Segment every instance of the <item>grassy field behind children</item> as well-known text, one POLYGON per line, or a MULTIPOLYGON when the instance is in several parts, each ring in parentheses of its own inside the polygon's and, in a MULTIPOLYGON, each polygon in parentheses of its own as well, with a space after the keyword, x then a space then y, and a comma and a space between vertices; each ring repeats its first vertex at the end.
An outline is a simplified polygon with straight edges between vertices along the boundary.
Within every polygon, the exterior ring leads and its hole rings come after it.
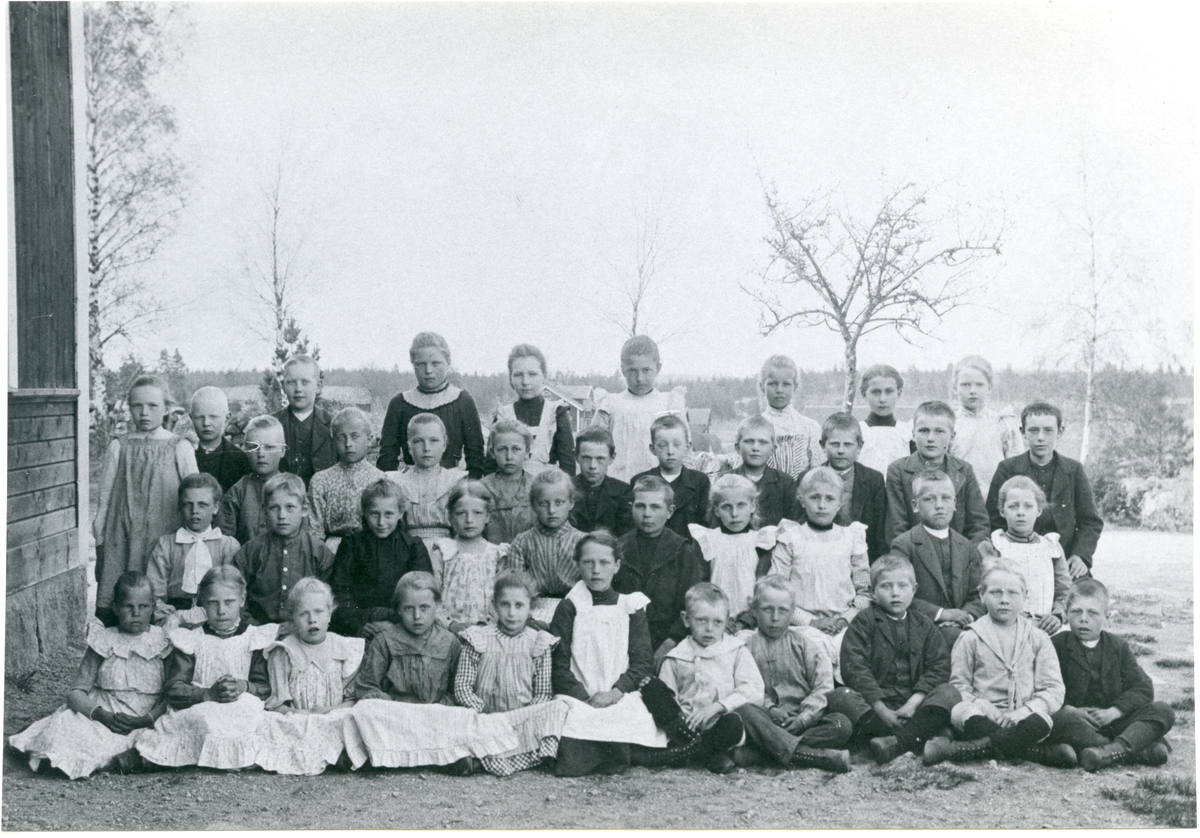
MULTIPOLYGON (((539 769, 507 778, 455 778, 420 770, 333 772, 314 778, 273 776, 256 771, 222 773, 200 769, 102 775, 78 782, 44 771, 34 775, 20 756, 6 749, 3 758, 3 830, 370 828, 641 828, 930 827, 1057 828, 1179 826, 1196 825, 1192 535, 1139 532, 1105 532, 1096 559, 1097 575, 1111 587, 1116 612, 1109 627, 1130 639, 1160 698, 1177 709, 1178 725, 1167 737, 1174 751, 1165 767, 1126 766, 1095 774, 1023 764, 942 765, 926 769, 911 755, 882 768, 859 756, 849 774, 836 776, 810 770, 750 769, 719 777, 699 768, 653 771, 636 767, 623 776, 558 779, 539 769)), ((78 650, 46 659, 36 673, 19 683, 5 682, 5 736, 52 711, 62 700, 82 651, 78 650)))

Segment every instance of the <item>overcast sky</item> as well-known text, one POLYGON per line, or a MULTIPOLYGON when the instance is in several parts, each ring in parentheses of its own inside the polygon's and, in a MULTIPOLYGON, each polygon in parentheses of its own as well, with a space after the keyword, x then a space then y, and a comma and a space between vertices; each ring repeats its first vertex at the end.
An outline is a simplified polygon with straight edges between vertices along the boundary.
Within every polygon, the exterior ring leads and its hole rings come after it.
POLYGON ((183 57, 161 84, 179 122, 179 150, 190 170, 191 200, 154 267, 154 283, 181 307, 134 346, 146 359, 177 346, 191 368, 262 367, 270 351, 246 325, 255 318, 243 260, 261 251, 259 191, 283 159, 286 224, 302 242, 306 287, 294 313, 319 345, 326 366, 405 365, 412 334, 429 328, 447 336, 460 371, 499 371, 513 343, 538 343, 554 368, 596 373, 615 370, 622 333, 603 316, 618 309, 613 264, 632 267, 637 213, 655 207, 666 248, 647 308, 652 334, 660 336, 666 374, 750 374, 772 352, 786 352, 807 368, 828 368, 842 359, 841 338, 823 329, 794 329, 762 338, 755 304, 738 286, 755 284, 768 259, 761 178, 776 183, 785 202, 830 190, 854 213, 870 210, 886 186, 911 182, 933 186, 938 203, 972 205, 1008 221, 1002 256, 983 266, 977 307, 955 313, 916 347, 887 334, 863 340, 859 361, 940 367, 969 352, 983 352, 997 367, 1056 364, 1057 334, 1029 329, 1039 311, 1059 304, 1084 265, 1067 223, 1079 201, 1080 160, 1085 160, 1096 203, 1109 210, 1104 247, 1129 253, 1153 284, 1136 310, 1149 339, 1127 339, 1128 361, 1155 365, 1167 355, 1191 358, 1194 65, 1184 61, 1189 27, 1134 16, 1125 8, 1048 4, 1017 6, 483 5, 205 4, 191 7, 179 39, 183 57))

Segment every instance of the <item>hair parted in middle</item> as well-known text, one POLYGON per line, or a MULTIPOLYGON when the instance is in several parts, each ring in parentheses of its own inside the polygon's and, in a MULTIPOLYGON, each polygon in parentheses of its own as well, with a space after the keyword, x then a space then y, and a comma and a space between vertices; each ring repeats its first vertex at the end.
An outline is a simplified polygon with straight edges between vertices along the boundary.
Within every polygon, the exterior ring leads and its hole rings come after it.
POLYGON ((758 529, 761 524, 761 520, 757 509, 757 502, 759 495, 759 486, 745 476, 728 473, 717 478, 710 489, 708 513, 707 517, 709 526, 719 526, 720 520, 717 511, 720 504, 726 500, 738 496, 746 496, 754 507, 748 529, 758 529))
POLYGON ((576 492, 572 478, 558 468, 543 470, 536 475, 531 482, 529 492, 530 504, 535 505, 549 489, 564 488, 571 503, 576 502, 576 492))

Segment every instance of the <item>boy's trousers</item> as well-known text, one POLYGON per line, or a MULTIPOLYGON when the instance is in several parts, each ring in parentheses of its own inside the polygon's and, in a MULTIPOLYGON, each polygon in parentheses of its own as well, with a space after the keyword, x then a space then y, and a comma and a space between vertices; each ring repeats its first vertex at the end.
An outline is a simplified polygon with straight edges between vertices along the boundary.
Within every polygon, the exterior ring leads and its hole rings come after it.
POLYGON ((766 710, 758 705, 745 704, 732 711, 741 718, 745 730, 747 743, 753 745, 783 765, 789 765, 798 747, 842 749, 850 738, 853 726, 850 720, 842 714, 827 712, 810 727, 798 735, 793 734, 774 722, 766 710))
POLYGON ((1114 740, 1123 742, 1131 751, 1136 753, 1161 738, 1173 727, 1175 720, 1174 712, 1166 703, 1155 701, 1136 710, 1101 728, 1095 727, 1078 708, 1066 704, 1052 716, 1053 728, 1050 737, 1046 740, 1051 744, 1066 743, 1078 750, 1090 747, 1102 747, 1114 740))
MULTIPOLYGON (((854 738, 859 741, 871 738, 896 735, 907 750, 919 750, 929 738, 936 736, 944 728, 950 726, 950 710, 962 700, 958 690, 948 683, 940 685, 930 692, 919 706, 913 716, 897 730, 893 730, 879 718, 870 705, 858 692, 846 687, 835 688, 829 695, 827 702, 827 712, 839 713, 850 719, 854 727, 854 738)), ((891 709, 901 706, 901 702, 891 709)))

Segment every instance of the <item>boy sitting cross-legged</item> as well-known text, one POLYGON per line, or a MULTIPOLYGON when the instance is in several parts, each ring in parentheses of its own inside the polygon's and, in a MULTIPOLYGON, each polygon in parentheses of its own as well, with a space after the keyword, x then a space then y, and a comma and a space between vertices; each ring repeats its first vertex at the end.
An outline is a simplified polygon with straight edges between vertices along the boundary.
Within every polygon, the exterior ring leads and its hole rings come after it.
POLYGON ((1162 737, 1173 727, 1175 718, 1172 709, 1163 702, 1155 701, 1153 683, 1140 666, 1126 641, 1104 630, 1109 604, 1108 592, 1103 584, 1093 579, 1082 579, 1072 587, 1067 603, 1067 619, 1071 630, 1051 637, 1060 665, 1066 692, 1064 705, 1053 717, 1053 729, 1047 743, 1065 743, 1077 749, 1080 764, 1088 771, 1128 762, 1157 766, 1167 762, 1168 749, 1162 737))
POLYGON ((950 655, 941 633, 931 619, 911 607, 916 582, 912 565, 904 557, 888 554, 871 566, 873 604, 855 617, 845 635, 841 651, 841 673, 846 686, 831 691, 828 701, 829 711, 841 713, 854 723, 854 737, 859 743, 868 738, 871 756, 882 765, 903 754, 923 749, 926 742, 949 725, 951 710, 960 700, 959 692, 950 685, 950 655))
POLYGON ((831 661, 823 646, 788 625, 796 603, 794 592, 782 577, 766 576, 756 582, 752 607, 758 630, 738 633, 744 639, 764 681, 764 698, 762 704, 745 704, 735 710, 742 720, 750 747, 736 747, 732 757, 739 766, 756 764, 756 750, 765 753, 784 766, 815 767, 841 773, 850 770, 849 753, 843 749, 852 732, 851 721, 840 713, 827 712, 827 698, 834 685, 831 661))
POLYGON ((615 445, 611 432, 604 427, 589 427, 580 432, 576 440, 576 458, 580 473, 573 478, 577 497, 570 515, 570 522, 577 530, 587 533, 602 527, 618 537, 633 529, 631 506, 632 496, 629 484, 608 475, 608 470, 615 457, 615 445))

